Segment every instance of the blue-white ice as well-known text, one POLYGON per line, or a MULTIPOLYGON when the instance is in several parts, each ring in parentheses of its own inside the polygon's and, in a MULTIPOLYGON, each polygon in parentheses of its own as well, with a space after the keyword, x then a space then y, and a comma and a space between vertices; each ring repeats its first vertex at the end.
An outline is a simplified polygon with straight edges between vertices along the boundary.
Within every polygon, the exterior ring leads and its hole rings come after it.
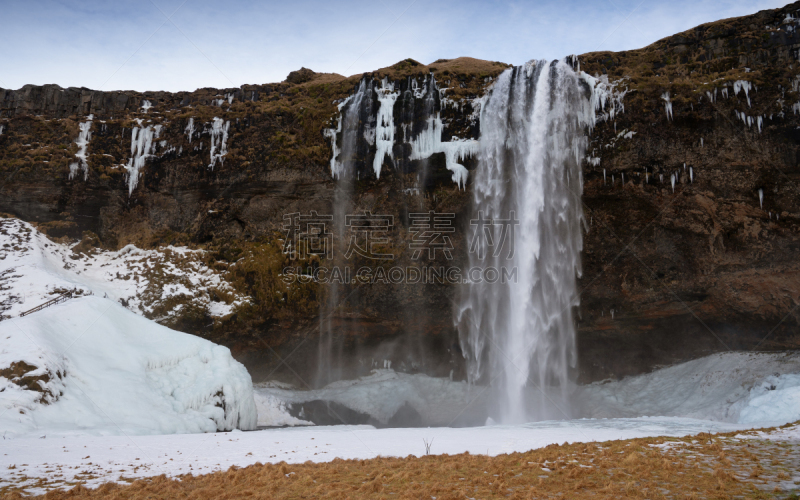
MULTIPOLYGON (((90 114, 84 123, 79 124, 79 135, 75 142, 78 147, 78 150, 75 155, 78 161, 71 163, 69 167, 70 168, 69 179, 72 180, 77 174, 79 170, 83 172, 83 179, 86 180, 88 176, 88 169, 87 150, 89 142, 91 138, 91 130, 93 115, 90 114)), ((2 131, 2 127, 0 127, 0 134, 2 131)))

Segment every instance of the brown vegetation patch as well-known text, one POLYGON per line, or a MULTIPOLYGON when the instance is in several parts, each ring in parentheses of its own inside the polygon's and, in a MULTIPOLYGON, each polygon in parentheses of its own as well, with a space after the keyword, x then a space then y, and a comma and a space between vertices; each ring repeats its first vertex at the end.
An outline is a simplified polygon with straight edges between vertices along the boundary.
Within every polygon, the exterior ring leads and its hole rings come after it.
MULTIPOLYGON (((44 404, 48 404, 56 399, 50 390, 46 388, 46 385, 51 379, 50 373, 46 373, 39 375, 27 375, 39 368, 22 361, 11 363, 7 368, 0 368, 0 377, 6 378, 12 383, 27 390, 42 393, 37 402, 44 404)), ((61 377, 60 372, 56 375, 61 377)))

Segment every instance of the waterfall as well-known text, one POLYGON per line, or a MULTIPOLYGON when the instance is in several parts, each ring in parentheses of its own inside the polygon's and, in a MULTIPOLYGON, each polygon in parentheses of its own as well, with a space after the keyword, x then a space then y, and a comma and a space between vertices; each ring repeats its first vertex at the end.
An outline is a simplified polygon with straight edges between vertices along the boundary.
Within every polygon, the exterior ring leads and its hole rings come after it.
MULTIPOLYGON (((327 129, 324 134, 331 139, 333 154, 330 162, 331 174, 336 183, 332 208, 334 221, 343 221, 346 215, 352 213, 354 184, 358 177, 359 165, 363 166, 368 151, 364 143, 374 144, 375 140, 374 91, 374 81, 365 78, 359 84, 354 94, 350 96, 340 103, 336 129, 327 129)), ((317 369, 314 385, 320 387, 341 378, 343 373, 342 358, 342 338, 351 332, 346 331, 346 324, 337 324, 334 318, 344 298, 356 300, 355 291, 343 298, 342 287, 337 281, 328 284, 326 295, 320 316, 320 330, 317 369)), ((333 228, 335 241, 341 246, 345 241, 345 228, 343 224, 334 223, 333 228)), ((341 251, 334 254, 333 262, 327 264, 333 266, 345 266, 341 251)))
POLYGON ((455 315, 463 354, 467 358, 469 382, 490 385, 494 402, 489 417, 506 424, 537 419, 569 417, 568 392, 570 368, 575 366, 576 356, 573 308, 578 304, 577 279, 581 272, 580 257, 582 246, 582 161, 588 144, 587 129, 594 125, 598 96, 592 94, 596 80, 574 71, 566 61, 537 61, 502 72, 485 98, 481 112, 478 168, 473 174, 473 215, 469 259, 470 268, 505 268, 515 273, 516 279, 491 283, 471 281, 463 286, 455 315))

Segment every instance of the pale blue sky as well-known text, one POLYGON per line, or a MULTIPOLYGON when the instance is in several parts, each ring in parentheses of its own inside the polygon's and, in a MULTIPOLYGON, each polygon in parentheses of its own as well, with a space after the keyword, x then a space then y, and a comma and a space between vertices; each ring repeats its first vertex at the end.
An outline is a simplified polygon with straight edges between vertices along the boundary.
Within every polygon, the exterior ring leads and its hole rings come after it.
POLYGON ((351 75, 387 66, 408 57, 430 64, 434 59, 467 56, 518 64, 534 58, 556 58, 598 50, 624 50, 642 47, 659 39, 706 22, 786 5, 786 0, 595 0, 527 1, 415 0, 333 1, 306 0, 276 2, 181 0, 147 0, 143 1, 3 0, 0 11, 0 88, 18 88, 27 83, 85 87, 107 90, 193 90, 199 87, 232 87, 247 83, 269 83, 283 80, 289 71, 305 66, 317 71, 351 75))

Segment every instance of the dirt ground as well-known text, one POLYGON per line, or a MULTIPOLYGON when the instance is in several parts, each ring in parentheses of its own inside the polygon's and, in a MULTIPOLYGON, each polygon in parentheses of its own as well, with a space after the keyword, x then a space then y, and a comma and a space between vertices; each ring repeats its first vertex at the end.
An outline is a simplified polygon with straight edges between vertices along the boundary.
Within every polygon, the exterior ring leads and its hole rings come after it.
MULTIPOLYGON (((329 463, 279 464, 260 464, 197 476, 188 475, 172 478, 162 476, 133 481, 128 484, 107 483, 95 490, 78 485, 69 490, 55 490, 36 498, 178 499, 310 499, 321 498, 344 499, 471 499, 508 498, 512 499, 579 498, 613 499, 622 498, 672 498, 713 499, 744 498, 800 498, 800 442, 796 439, 781 439, 787 430, 796 429, 800 422, 775 429, 725 434, 705 434, 684 438, 648 438, 596 443, 552 445, 542 449, 492 457, 470 454, 360 460, 335 460, 329 463)), ((6 499, 25 498, 19 492, 6 490, 0 497, 6 499)))

